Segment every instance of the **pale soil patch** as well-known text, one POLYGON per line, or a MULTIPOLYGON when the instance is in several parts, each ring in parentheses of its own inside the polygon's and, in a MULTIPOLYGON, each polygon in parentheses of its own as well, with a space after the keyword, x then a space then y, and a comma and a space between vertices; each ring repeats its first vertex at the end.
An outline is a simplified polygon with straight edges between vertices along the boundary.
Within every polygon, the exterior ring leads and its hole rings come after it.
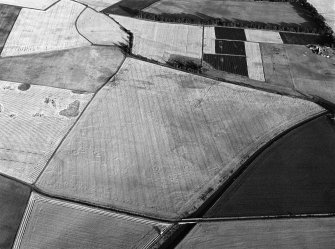
POLYGON ((18 6, 26 8, 31 8, 36 9, 43 10, 47 8, 53 4, 57 2, 57 0, 0 0, 0 4, 6 4, 11 5, 18 6))
POLYGON ((263 69, 262 58, 259 43, 248 42, 244 42, 245 46, 246 57, 248 69, 248 74, 249 78, 256 80, 262 81, 266 81, 265 80, 263 69))
POLYGON ((88 47, 84 47, 58 51, 46 52, 42 53, 0 58, 0 80, 2 80, 48 86, 68 89, 81 91, 94 92, 104 84, 117 70, 124 59, 124 55, 118 47, 94 46, 88 47))
POLYGON ((229 221, 221 222, 201 223, 195 226, 193 230, 186 236, 176 248, 180 249, 185 248, 201 249, 204 248, 217 248, 248 249, 253 248, 257 249, 280 248, 333 248, 335 241, 334 232, 335 234, 335 218, 331 217, 328 218, 282 219, 261 220, 239 221, 229 221))
POLYGON ((121 26, 114 21, 114 20, 107 16, 101 13, 95 11, 87 7, 82 14, 78 17, 77 24, 78 32, 88 39, 88 40, 94 44, 103 45, 118 45, 122 44, 129 45, 129 38, 127 33, 123 30, 121 30, 121 26))
POLYGON ((68 202, 47 198, 35 193, 32 193, 13 248, 15 249, 24 248, 44 249, 75 248, 85 248, 90 249, 97 248, 101 249, 120 248, 146 248, 171 226, 167 223, 160 223, 144 219, 119 214, 68 202))
POLYGON ((116 77, 99 91, 74 128, 64 141, 36 184, 39 188, 51 194, 79 199, 100 205, 161 218, 174 219, 187 216, 192 213, 237 169, 256 151, 275 136, 292 126, 323 111, 320 107, 310 102, 268 93, 212 80, 133 59, 127 58, 116 77))
POLYGON ((265 77, 266 82, 276 85, 285 87, 294 88, 292 79, 291 75, 289 62, 284 45, 276 44, 269 44, 261 43, 260 45, 263 63, 263 66, 265 77))
POLYGON ((61 140, 86 105, 92 94, 75 94, 68 90, 46 87, 0 81, 0 131, 2 139, 0 141, 0 172, 23 181, 30 183, 34 181, 61 140), (64 113, 73 102, 77 102, 76 115, 61 115, 62 111, 64 113))
POLYGON ((202 27, 198 26, 162 23, 140 20, 132 18, 114 15, 109 15, 123 26, 131 31, 134 35, 133 48, 132 53, 162 62, 168 61, 171 55, 178 55, 201 59, 202 53, 202 27))
POLYGON ((213 27, 204 27, 204 36, 203 53, 215 54, 215 39, 216 41, 215 28, 213 27))
POLYGON ((62 0, 46 11, 42 11, 29 9, 22 9, 9 36, 2 52, 0 56, 11 56, 25 54, 36 53, 57 50, 72 48, 90 45, 90 43, 81 36, 77 31, 75 27, 75 21, 77 17, 86 6, 67 0, 62 0))
POLYGON ((260 2, 231 1, 213 0, 161 0, 144 9, 144 11, 157 14, 169 13, 170 14, 181 14, 198 16, 199 18, 208 17, 220 18, 230 20, 238 20, 278 24, 283 23, 305 24, 308 21, 298 13, 290 3, 276 2, 268 2, 264 1, 260 2))
POLYGON ((283 44, 283 42, 280 36, 279 32, 269 31, 260 30, 244 29, 245 33, 247 40, 247 41, 256 42, 272 43, 283 44))
POLYGON ((77 1, 87 5, 93 8, 98 11, 100 11, 108 7, 121 1, 122 0, 77 0, 77 1))

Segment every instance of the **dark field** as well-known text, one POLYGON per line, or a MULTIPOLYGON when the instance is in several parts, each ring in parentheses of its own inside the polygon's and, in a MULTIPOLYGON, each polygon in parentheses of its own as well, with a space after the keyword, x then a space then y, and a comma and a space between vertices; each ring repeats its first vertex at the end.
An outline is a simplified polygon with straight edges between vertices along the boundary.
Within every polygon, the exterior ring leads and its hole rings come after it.
POLYGON ((234 40, 246 41, 246 38, 244 30, 245 29, 233 28, 215 27, 215 35, 217 39, 221 39, 234 40))
POLYGON ((304 214, 313 214, 330 213, 335 212, 335 155, 334 151, 335 145, 335 123, 325 116, 322 116, 290 132, 269 147, 249 165, 247 169, 228 189, 205 215, 207 217, 229 217, 304 214))
POLYGON ((245 76, 248 76, 248 72, 247 67, 246 58, 243 56, 221 55, 205 54, 203 56, 203 60, 209 64, 214 68, 221 71, 225 71, 228 72, 245 76))
POLYGON ((101 11, 108 14, 115 14, 127 16, 134 16, 138 14, 134 12, 144 9, 159 0, 121 0, 121 1, 101 11))
POLYGON ((215 43, 215 52, 221 54, 244 55, 242 56, 245 56, 245 49, 244 42, 240 41, 232 41, 220 40, 216 40, 215 43))
POLYGON ((12 180, 6 178, 0 175, 0 239, 0 249, 8 249, 12 248, 13 243, 27 204, 30 194, 30 189, 26 186, 12 180))
POLYGON ((8 5, 4 5, 0 4, 0 53, 1 53, 6 41, 9 34, 18 16, 21 9, 22 8, 8 5))
POLYGON ((279 32, 284 44, 295 44, 300 45, 315 44, 319 44, 323 42, 320 36, 318 35, 307 34, 291 33, 283 32, 279 32))

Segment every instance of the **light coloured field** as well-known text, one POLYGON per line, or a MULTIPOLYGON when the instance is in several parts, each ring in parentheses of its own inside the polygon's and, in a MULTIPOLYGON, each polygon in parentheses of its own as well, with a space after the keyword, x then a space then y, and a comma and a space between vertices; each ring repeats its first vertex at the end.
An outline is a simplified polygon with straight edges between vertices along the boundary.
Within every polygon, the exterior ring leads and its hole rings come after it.
POLYGON ((186 236, 176 248, 180 249, 185 248, 191 248, 195 249, 210 248, 217 249, 221 248, 242 249, 262 249, 275 248, 279 249, 290 248, 303 248, 310 249, 319 248, 330 249, 334 247, 335 241, 335 218, 316 218, 294 219, 281 219, 241 221, 229 221, 221 222, 201 223, 195 226, 193 230, 186 236))
POLYGON ((248 42, 244 42, 245 46, 246 57, 248 69, 248 74, 249 78, 254 79, 254 80, 265 81, 264 73, 263 68, 261 52, 260 50, 259 43, 248 42))
POLYGON ((123 26, 134 34, 133 49, 132 53, 162 62, 168 61, 171 55, 178 55, 201 59, 202 53, 202 27, 196 26, 177 24, 159 23, 157 22, 145 21, 132 18, 114 15, 109 15, 123 26))
POLYGON ((122 44, 129 45, 129 39, 128 35, 125 31, 121 29, 120 25, 115 22, 114 20, 103 14, 93 10, 87 7, 80 15, 77 21, 77 26, 78 32, 85 37, 94 44, 103 45, 117 45, 122 44))
POLYGON ((58 0, 19 0, 0 0, 0 4, 4 4, 18 6, 26 8, 31 8, 36 9, 43 10, 47 8, 58 1, 58 0))
POLYGON ((203 53, 214 54, 215 54, 215 39, 216 41, 215 31, 214 27, 204 27, 204 30, 203 53))
POLYGON ((272 43, 283 44, 283 42, 280 36, 279 32, 269 31, 260 30, 244 29, 247 41, 255 42, 272 43))
POLYGON ((289 62, 286 51, 284 45, 276 44, 269 44, 261 43, 260 45, 263 63, 264 74, 266 82, 276 85, 292 88, 294 88, 290 68, 289 62))
POLYGON ((155 240, 164 233, 164 231, 171 226, 167 223, 160 223, 144 219, 118 214, 63 201, 56 200, 33 193, 32 194, 18 233, 15 242, 13 249, 25 248, 44 249, 74 248, 87 249, 100 248, 98 249, 123 248, 147 248, 155 240))
POLYGON ((121 1, 122 0, 76 0, 79 2, 86 4, 92 8, 93 8, 98 11, 100 11, 112 5, 121 1))
POLYGON ((2 139, 0 141, 0 172, 29 183, 33 182, 44 166, 46 162, 54 151, 63 137, 74 122, 93 94, 76 94, 68 90, 39 86, 33 86, 0 81, 0 135, 2 139))
POLYGON ((326 20, 326 21, 330 27, 334 30, 335 30, 335 0, 308 0, 309 4, 310 3, 317 9, 318 13, 322 15, 326 20))
POLYGON ((182 17, 185 15, 190 15, 197 16, 200 18, 207 17, 205 16, 233 20, 238 20, 258 22, 269 23, 289 23, 302 24, 306 25, 307 20, 299 13, 295 9, 290 3, 280 2, 268 2, 264 1, 260 2, 242 1, 226 1, 222 2, 222 0, 161 0, 144 9, 144 11, 157 14, 161 14, 166 13, 179 15, 182 17))
POLYGON ((79 199, 105 206, 161 218, 174 219, 187 216, 192 213, 252 154, 279 133, 300 122, 323 111, 320 107, 310 102, 268 93, 212 80, 134 59, 127 58, 116 77, 99 91, 76 125, 64 141, 44 172, 36 183, 39 188, 51 194, 79 199))
POLYGON ((42 11, 29 9, 22 9, 9 36, 2 52, 0 56, 11 56, 34 53, 58 50, 78 47, 90 45, 90 43, 81 36, 77 31, 75 27, 75 21, 77 17, 85 7, 82 5, 69 0, 62 0, 46 11, 42 11))
POLYGON ((34 84, 68 89, 80 91, 94 92, 104 84, 117 70, 120 65, 123 61, 124 57, 123 53, 117 47, 95 46, 77 48, 66 50, 40 53, 38 54, 9 57, 0 58, 0 80, 34 84))

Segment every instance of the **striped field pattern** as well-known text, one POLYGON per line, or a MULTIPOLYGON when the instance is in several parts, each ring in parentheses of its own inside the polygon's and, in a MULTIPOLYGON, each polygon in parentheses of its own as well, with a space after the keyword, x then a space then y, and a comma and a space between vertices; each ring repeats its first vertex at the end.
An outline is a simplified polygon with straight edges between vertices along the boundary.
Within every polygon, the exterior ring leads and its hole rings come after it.
POLYGON ((13 249, 25 248, 44 249, 75 248, 88 249, 97 248, 101 249, 108 248, 147 248, 171 226, 167 223, 160 223, 144 219, 119 214, 68 202, 56 200, 32 193, 23 219, 15 241, 13 249))
POLYGON ((0 81, 0 135, 2 139, 0 141, 0 172, 29 183, 34 181, 57 146, 63 137, 74 122, 93 94, 76 94, 68 90, 39 86, 19 85, 21 84, 0 81), (73 109, 73 113, 69 112, 73 109))
POLYGON ((304 248, 308 249, 321 248, 333 248, 335 241, 334 232, 335 234, 335 217, 327 218, 283 219, 258 220, 240 221, 231 221, 204 223, 197 224, 194 228, 176 248, 181 249, 223 248, 240 249, 261 249, 276 248, 280 249, 291 248, 304 248))
POLYGON ((90 43, 78 33, 75 27, 75 22, 78 15, 84 10, 85 6, 82 5, 69 0, 62 0, 46 11, 27 9, 22 9, 15 23, 2 52, 0 56, 10 56, 33 53, 51 51, 86 46, 90 45, 90 43))
POLYGON ((44 191, 57 196, 65 196, 104 206, 160 218, 173 219, 187 216, 192 213, 252 154, 275 136, 292 126, 323 111, 319 106, 309 102, 255 90, 212 80, 133 59, 127 58, 119 72, 111 82, 100 90, 64 141, 37 182, 37 186, 44 191))

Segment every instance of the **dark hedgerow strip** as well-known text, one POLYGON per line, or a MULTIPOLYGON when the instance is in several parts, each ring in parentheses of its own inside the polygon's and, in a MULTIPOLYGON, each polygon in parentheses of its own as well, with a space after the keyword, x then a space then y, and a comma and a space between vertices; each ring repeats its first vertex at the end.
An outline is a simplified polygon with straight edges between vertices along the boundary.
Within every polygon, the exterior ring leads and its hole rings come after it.
POLYGON ((203 60, 218 70, 240 75, 244 76, 248 76, 248 71, 247 66, 246 57, 242 56, 224 55, 208 54, 204 54, 203 60))
POLYGON ((147 7, 160 0, 122 0, 110 6, 103 10, 101 11, 107 14, 114 14, 130 16, 135 16, 137 15, 137 11, 131 11, 131 9, 137 10, 141 10, 147 8, 147 7))
POLYGON ((245 46, 243 41, 234 41, 220 40, 216 40, 215 43, 215 52, 219 54, 226 54, 237 55, 241 55, 245 56, 245 46))

